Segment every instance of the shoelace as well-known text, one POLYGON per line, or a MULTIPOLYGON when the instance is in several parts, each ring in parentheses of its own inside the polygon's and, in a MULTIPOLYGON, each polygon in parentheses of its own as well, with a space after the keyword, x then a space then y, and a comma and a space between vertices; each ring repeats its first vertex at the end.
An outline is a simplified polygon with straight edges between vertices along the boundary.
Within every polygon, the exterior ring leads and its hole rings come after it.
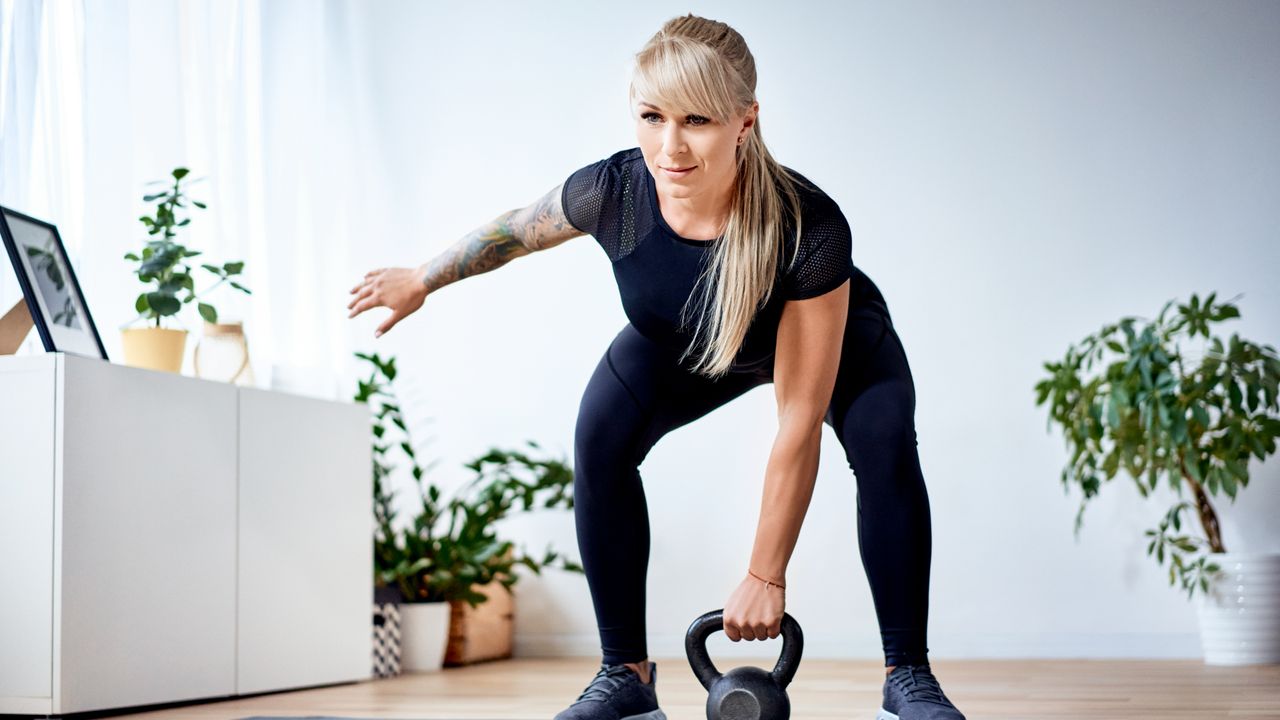
POLYGON ((587 687, 574 703, 575 704, 591 700, 607 700, 610 694, 624 684, 626 675, 635 675, 626 665, 615 665, 603 666, 587 687))
POLYGON ((904 666, 906 671, 894 670, 889 677, 889 681, 905 695, 908 702, 930 702, 941 705, 952 706, 942 691, 938 682, 927 666, 904 666))

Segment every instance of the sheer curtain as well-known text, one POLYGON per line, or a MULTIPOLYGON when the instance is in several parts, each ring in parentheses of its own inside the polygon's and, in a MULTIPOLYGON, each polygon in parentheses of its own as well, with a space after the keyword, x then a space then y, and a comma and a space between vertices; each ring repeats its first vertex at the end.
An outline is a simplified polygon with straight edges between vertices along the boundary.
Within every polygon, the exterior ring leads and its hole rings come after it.
MULTIPOLYGON (((352 256, 368 200, 363 191, 380 158, 370 131, 363 79, 364 34, 352 2, 220 0, 149 1, 133 0, 3 1, 0 35, 0 203, 57 223, 110 356, 121 359, 119 328, 134 318, 133 300, 143 288, 121 256, 142 246, 147 236, 137 218, 148 210, 142 199, 148 181, 164 179, 174 167, 187 166, 196 180, 189 191, 209 208, 195 211, 180 240, 205 254, 192 260, 214 263, 243 259, 249 297, 224 286, 207 296, 224 320, 244 320, 257 382, 327 397, 349 397, 342 380, 350 366, 352 339, 343 295, 364 269, 352 256)), ((19 296, 7 266, 0 281, 0 303, 10 306, 19 296)), ((189 330, 188 361, 202 324, 192 307, 180 323, 189 330)), ((213 276, 196 267, 197 291, 211 286, 213 276)))
MULTIPOLYGON (((76 255, 73 245, 80 236, 84 217, 83 190, 85 160, 83 139, 82 8, 74 3, 41 3, 6 0, 0 7, 0 203, 44 218, 63 217, 60 227, 70 254, 76 255)), ((5 259, 0 277, 0 314, 21 299, 21 293, 5 259)), ((23 346, 23 352, 40 349, 34 331, 23 346)), ((75 263, 76 272, 80 273, 81 263, 75 263)))

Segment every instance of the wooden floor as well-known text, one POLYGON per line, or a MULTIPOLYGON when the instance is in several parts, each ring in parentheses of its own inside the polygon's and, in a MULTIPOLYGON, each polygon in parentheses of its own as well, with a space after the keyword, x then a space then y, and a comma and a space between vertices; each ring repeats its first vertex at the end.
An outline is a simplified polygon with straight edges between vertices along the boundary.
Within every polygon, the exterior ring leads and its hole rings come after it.
MULTIPOLYGON (((945 691, 970 720, 990 718, 1101 720, 1280 718, 1280 666, 1210 667, 1199 661, 1079 661, 1075 660, 991 661, 934 661, 933 668, 945 691)), ((491 719, 550 719, 577 697, 599 668, 598 658, 508 660, 317 689, 272 694, 117 716, 121 718, 229 720, 256 715, 332 715, 364 718, 491 719)), ((880 701, 884 667, 876 662, 805 659, 789 689, 794 720, 818 719, 873 720, 880 701)), ((704 719, 706 694, 684 658, 658 659, 658 699, 670 720, 704 719)), ((734 662, 729 667, 756 663, 734 662)))

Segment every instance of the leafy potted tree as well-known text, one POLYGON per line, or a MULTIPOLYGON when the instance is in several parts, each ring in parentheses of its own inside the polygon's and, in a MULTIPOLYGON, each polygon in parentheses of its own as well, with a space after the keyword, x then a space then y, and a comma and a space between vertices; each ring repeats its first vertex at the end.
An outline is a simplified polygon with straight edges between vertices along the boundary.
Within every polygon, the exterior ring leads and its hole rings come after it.
MULTIPOLYGON (((135 301, 135 308, 139 315, 125 325, 144 319, 150 324, 142 328, 122 328, 122 340, 126 365, 179 373, 181 369, 185 350, 187 330, 161 327, 162 318, 177 316, 185 305, 197 300, 225 283, 248 295, 250 290, 231 278, 242 273, 244 262, 232 262, 219 266, 204 263, 201 267, 218 278, 216 282, 200 294, 195 293, 191 270, 185 260, 203 254, 176 242, 177 229, 191 223, 190 217, 179 217, 180 209, 187 208, 187 202, 198 208, 207 208, 204 203, 190 199, 183 190, 182 181, 190 173, 185 167, 172 170, 172 185, 163 191, 145 195, 144 202, 155 202, 154 216, 143 215, 140 219, 154 239, 148 241, 140 254, 129 252, 123 258, 139 264, 133 273, 146 285, 154 284, 154 288, 140 294, 135 301)), ((210 303, 198 302, 199 315, 208 323, 217 323, 217 311, 210 303)), ((169 181, 157 181, 149 184, 165 183, 169 181)))
POLYGON ((1203 301, 1195 294, 1170 317, 1166 317, 1175 300, 1167 301, 1154 322, 1128 316, 1069 347, 1063 361, 1043 363, 1050 376, 1036 383, 1037 406, 1048 402, 1049 422, 1061 425, 1071 457, 1060 474, 1064 489, 1076 484, 1084 493, 1074 522, 1077 538, 1087 502, 1122 469, 1130 476, 1143 497, 1151 496, 1164 476, 1178 501, 1162 514, 1156 528, 1147 530, 1147 554, 1163 565, 1167 556, 1169 584, 1178 584, 1190 599, 1199 590, 1198 616, 1205 662, 1212 665, 1280 662, 1280 553, 1227 552, 1211 498, 1225 494, 1233 500, 1249 481, 1248 465, 1251 455, 1261 461, 1274 454, 1280 427, 1277 400, 1280 366, 1274 346, 1251 343, 1233 333, 1227 342, 1209 333, 1209 325, 1241 315, 1232 302, 1216 303, 1212 292, 1203 301), (1199 520, 1200 534, 1183 527, 1183 514, 1189 511, 1199 520), (1193 341, 1202 336, 1198 355, 1177 341, 1193 341))
MULTIPOLYGON (((548 548, 540 559, 515 550, 514 543, 497 538, 493 526, 515 509, 572 508, 572 470, 560 460, 535 458, 523 452, 493 449, 466 465, 477 476, 458 490, 448 502, 442 502, 440 488, 423 480, 425 470, 418 462, 398 401, 390 385, 396 375, 395 358, 383 359, 376 354, 355 353, 374 367, 368 379, 359 381, 355 401, 366 403, 374 410, 373 484, 375 515, 375 595, 393 589, 401 604, 402 667, 407 670, 432 670, 479 660, 511 656, 511 588, 519 581, 512 568, 520 563, 539 575, 544 566, 582 573, 584 569, 548 548), (388 453, 396 448, 411 462, 411 471, 423 508, 405 528, 394 528, 393 492, 389 492, 385 482, 395 466, 388 463, 388 453), (486 605, 495 609, 491 615, 480 609, 486 605), (497 633, 497 638, 476 634, 497 633)), ((531 448, 540 449, 534 441, 526 441, 531 448)))

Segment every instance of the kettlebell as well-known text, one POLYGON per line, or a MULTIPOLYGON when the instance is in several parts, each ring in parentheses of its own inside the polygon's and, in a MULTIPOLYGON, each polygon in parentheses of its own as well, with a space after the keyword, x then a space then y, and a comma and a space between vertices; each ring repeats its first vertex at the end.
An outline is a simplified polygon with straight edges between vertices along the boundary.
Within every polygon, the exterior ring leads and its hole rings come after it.
POLYGON ((785 690, 797 671, 803 648, 803 635, 800 627, 793 617, 784 612, 780 630, 783 642, 780 658, 771 672, 753 666, 737 667, 721 675, 710 660, 705 643, 710 634, 723 628, 723 608, 705 613, 693 622, 686 633, 685 646, 688 659, 697 678, 709 692, 706 708, 708 720, 788 720, 790 712, 790 702, 785 690))

